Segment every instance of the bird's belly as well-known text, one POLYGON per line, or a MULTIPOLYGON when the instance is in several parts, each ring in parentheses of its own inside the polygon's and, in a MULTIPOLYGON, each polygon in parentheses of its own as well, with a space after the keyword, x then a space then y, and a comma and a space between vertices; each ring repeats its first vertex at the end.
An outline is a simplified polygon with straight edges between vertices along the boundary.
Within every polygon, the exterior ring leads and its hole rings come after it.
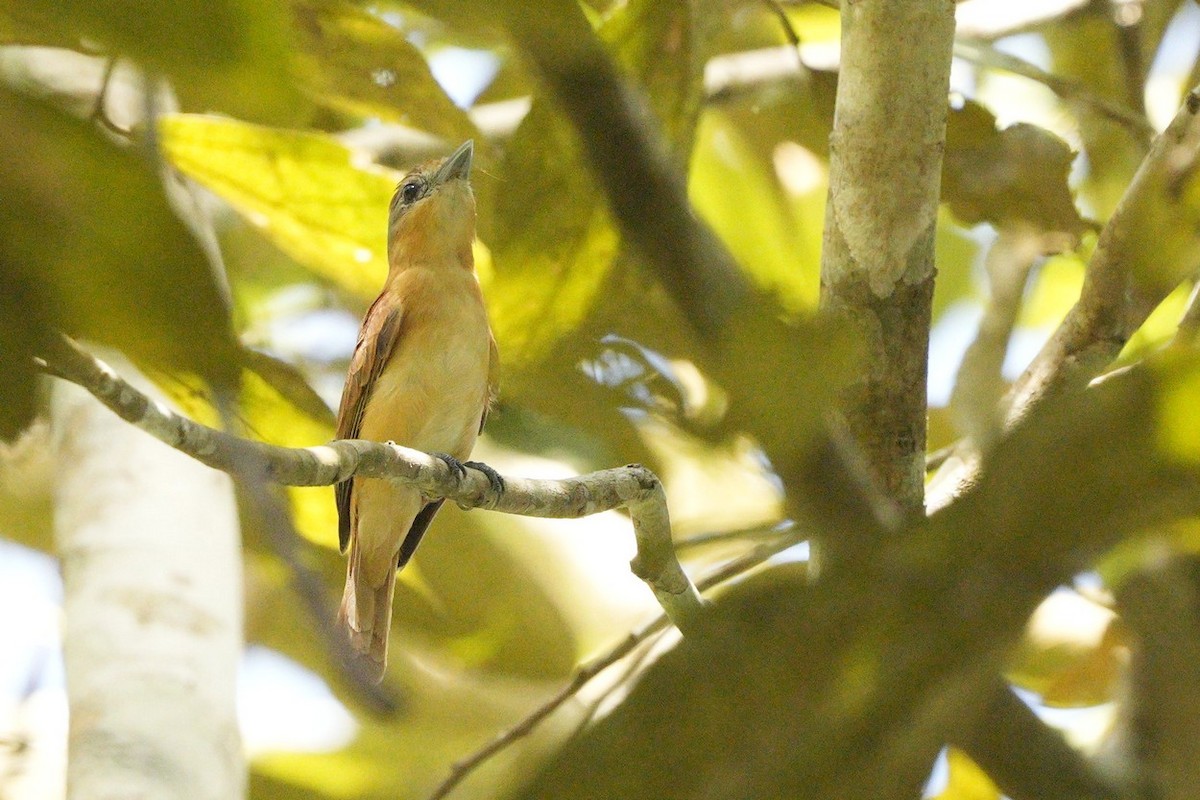
POLYGON ((406 332, 376 382, 366 406, 360 437, 377 441, 389 441, 426 452, 445 452, 460 458, 468 457, 477 435, 488 391, 489 340, 485 321, 482 326, 469 325, 432 326, 427 330, 417 328, 406 332))

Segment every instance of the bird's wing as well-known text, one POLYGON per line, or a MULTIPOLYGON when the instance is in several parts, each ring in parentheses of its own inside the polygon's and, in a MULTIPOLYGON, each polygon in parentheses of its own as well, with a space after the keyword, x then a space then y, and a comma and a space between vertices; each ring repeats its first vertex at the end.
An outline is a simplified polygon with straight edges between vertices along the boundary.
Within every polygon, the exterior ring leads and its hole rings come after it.
POLYGON ((487 387, 480 422, 479 433, 482 433, 485 424, 490 410, 495 402, 498 394, 499 366, 499 360, 497 344, 493 335, 489 332, 489 363, 487 387))
MULTIPOLYGON (((399 337, 402 317, 402 310, 390 295, 386 293, 376 299, 366 314, 351 361, 338 412, 335 439, 352 439, 358 437, 365 409, 377 379, 389 359, 399 337)), ((351 497, 353 482, 352 478, 335 485, 335 491, 339 522, 339 541, 342 552, 348 547, 350 535, 351 497)))

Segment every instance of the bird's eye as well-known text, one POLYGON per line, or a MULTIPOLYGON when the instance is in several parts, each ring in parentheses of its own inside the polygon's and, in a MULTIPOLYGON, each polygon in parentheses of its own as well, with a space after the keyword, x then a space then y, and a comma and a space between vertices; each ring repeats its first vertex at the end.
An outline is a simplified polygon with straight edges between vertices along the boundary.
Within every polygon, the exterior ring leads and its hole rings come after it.
POLYGON ((400 191, 401 195, 401 199, 404 204, 410 204, 419 199, 422 193, 422 184, 418 181, 413 180, 403 184, 400 191))

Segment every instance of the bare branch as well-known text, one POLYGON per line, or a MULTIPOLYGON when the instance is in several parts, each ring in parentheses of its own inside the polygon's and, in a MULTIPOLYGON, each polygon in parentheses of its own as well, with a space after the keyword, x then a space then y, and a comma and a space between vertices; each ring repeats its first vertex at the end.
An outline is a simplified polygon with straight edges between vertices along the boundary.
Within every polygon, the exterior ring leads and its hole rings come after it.
POLYGON ((1019 313, 1028 276, 1035 262, 1044 252, 1044 234, 1027 226, 1009 225, 1000 227, 998 237, 987 252, 986 265, 990 288, 990 296, 976 335, 963 357, 949 405, 959 430, 974 439, 984 451, 1002 431, 1002 413, 1000 401, 1006 388, 1002 368, 1012 331, 1019 313))
POLYGON ((398 445, 347 439, 309 448, 285 448, 247 440, 199 424, 146 397, 105 364, 62 337, 47 345, 46 370, 87 390, 126 421, 206 465, 231 474, 288 485, 309 486, 332 485, 355 475, 393 480, 417 487, 431 497, 446 497, 464 508, 484 508, 518 515, 555 518, 576 518, 618 508, 629 510, 637 542, 637 553, 630 567, 651 588, 671 621, 686 634, 702 615, 703 602, 675 556, 664 491, 655 473, 638 464, 562 480, 506 478, 503 490, 493 488, 484 472, 469 467, 465 476, 456 475, 442 460, 398 445))
POLYGON ((1088 380, 1116 356, 1130 336, 1175 286, 1200 266, 1200 245, 1174 184, 1178 177, 1196 163, 1200 150, 1200 90, 1194 89, 1168 128, 1155 141, 1114 214, 1102 231, 1097 249, 1089 265, 1080 299, 1013 388, 1010 423, 1024 417, 1030 406, 1055 387, 1073 379, 1088 380))
POLYGON ((954 55, 981 67, 1008 72, 1041 84, 1065 102, 1088 108, 1100 115, 1123 126, 1146 144, 1156 132, 1146 116, 1133 108, 1098 94, 1079 81, 1049 72, 1024 59, 999 50, 989 43, 977 40, 958 40, 954 47, 954 55))

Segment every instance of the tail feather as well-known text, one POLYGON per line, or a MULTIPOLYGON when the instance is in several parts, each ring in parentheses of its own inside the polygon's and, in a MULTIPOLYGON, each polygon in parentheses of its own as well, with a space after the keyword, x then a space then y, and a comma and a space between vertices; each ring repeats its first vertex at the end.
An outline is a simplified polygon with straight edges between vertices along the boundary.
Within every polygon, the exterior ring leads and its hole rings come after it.
POLYGON ((381 585, 376 586, 361 563, 361 550, 352 539, 349 554, 347 579, 338 617, 339 624, 344 628, 353 652, 361 665, 376 682, 381 681, 385 670, 396 572, 394 567, 385 571, 381 585))

